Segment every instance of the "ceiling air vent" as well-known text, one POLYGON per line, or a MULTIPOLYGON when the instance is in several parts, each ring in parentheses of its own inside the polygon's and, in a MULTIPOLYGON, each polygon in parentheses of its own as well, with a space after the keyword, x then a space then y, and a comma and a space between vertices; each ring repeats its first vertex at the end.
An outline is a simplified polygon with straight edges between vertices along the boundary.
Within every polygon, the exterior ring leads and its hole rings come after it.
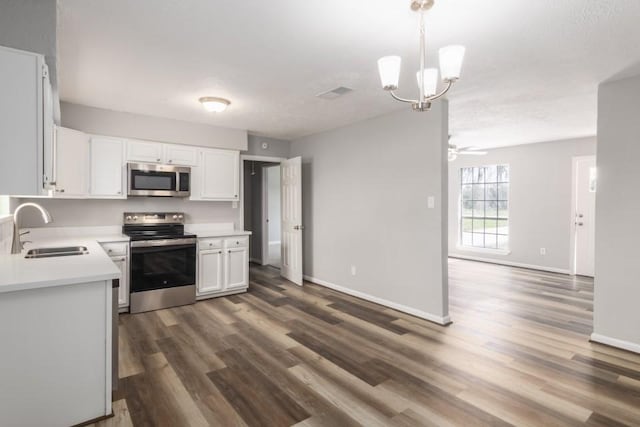
POLYGON ((315 95, 319 98, 331 100, 337 98, 350 92, 354 90, 353 89, 341 86, 331 90, 315 95))

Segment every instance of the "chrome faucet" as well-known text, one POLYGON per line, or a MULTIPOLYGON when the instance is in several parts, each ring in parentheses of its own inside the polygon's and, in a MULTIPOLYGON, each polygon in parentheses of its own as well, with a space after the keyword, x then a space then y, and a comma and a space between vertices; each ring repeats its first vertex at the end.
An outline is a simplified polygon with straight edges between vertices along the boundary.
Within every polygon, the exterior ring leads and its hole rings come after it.
POLYGON ((52 222, 52 217, 48 211, 44 208, 38 204, 29 202, 20 205, 16 208, 13 214, 13 238, 11 254, 18 254, 22 252, 23 248, 23 243, 20 238, 21 234, 18 229, 19 217, 19 213, 23 208, 28 207, 33 207, 39 210, 42 216, 43 220, 45 224, 52 222))

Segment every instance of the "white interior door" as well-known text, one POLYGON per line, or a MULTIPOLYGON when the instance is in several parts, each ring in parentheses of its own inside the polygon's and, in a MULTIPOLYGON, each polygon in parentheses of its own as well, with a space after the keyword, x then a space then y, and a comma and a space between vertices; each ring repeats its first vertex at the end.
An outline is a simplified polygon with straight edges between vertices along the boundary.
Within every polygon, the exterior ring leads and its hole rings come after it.
POLYGON ((589 276, 594 277, 595 229, 595 204, 597 175, 596 170, 596 160, 595 156, 589 156, 576 159, 575 164, 575 210, 574 214, 575 238, 575 273, 579 275, 589 276))
POLYGON ((303 231, 302 218, 302 188, 301 157, 297 157, 281 162, 281 275, 287 279, 299 285, 303 284, 302 229, 303 231))

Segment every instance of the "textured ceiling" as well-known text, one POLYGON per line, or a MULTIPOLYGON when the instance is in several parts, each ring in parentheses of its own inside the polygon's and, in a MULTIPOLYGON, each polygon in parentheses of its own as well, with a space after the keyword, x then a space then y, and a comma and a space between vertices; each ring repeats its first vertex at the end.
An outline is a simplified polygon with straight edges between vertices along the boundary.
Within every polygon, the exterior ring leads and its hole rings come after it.
MULTIPOLYGON (((104 108, 239 128, 264 136, 291 139, 407 107, 391 100, 379 87, 376 65, 378 57, 395 53, 404 57, 400 95, 414 97, 418 47, 416 16, 409 11, 409 0, 326 0, 320 1, 280 0, 187 0, 59 0, 59 81, 62 100, 104 108), (204 112, 196 100, 202 96, 228 97, 233 103, 224 114, 212 115, 204 112), (339 86, 348 86, 355 91, 335 100, 317 99, 314 95, 339 86)), ((427 18, 429 61, 435 63, 437 47, 458 42, 467 46, 467 56, 462 79, 449 95, 452 141, 461 146, 500 146, 596 134, 596 85, 640 60, 640 0, 438 0, 427 18)))

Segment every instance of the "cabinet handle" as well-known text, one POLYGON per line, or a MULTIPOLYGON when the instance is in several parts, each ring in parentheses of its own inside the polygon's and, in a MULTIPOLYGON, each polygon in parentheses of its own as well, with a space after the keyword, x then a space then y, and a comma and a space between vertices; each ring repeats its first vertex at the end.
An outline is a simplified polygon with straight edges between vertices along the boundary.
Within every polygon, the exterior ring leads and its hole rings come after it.
POLYGON ((211 243, 209 243, 209 246, 211 247, 214 245, 211 243))
POLYGON ((120 194, 123 192, 119 191, 116 193, 120 195, 120 194))
POLYGON ((231 253, 233 251, 229 250, 228 249, 228 253, 231 253))
POLYGON ((162 160, 159 158, 157 158, 156 161, 159 162, 162 160))
POLYGON ((217 252, 220 254, 222 254, 222 251, 217 252))
POLYGON ((168 163, 172 163, 172 162, 171 158, 169 161, 168 159, 168 163))

